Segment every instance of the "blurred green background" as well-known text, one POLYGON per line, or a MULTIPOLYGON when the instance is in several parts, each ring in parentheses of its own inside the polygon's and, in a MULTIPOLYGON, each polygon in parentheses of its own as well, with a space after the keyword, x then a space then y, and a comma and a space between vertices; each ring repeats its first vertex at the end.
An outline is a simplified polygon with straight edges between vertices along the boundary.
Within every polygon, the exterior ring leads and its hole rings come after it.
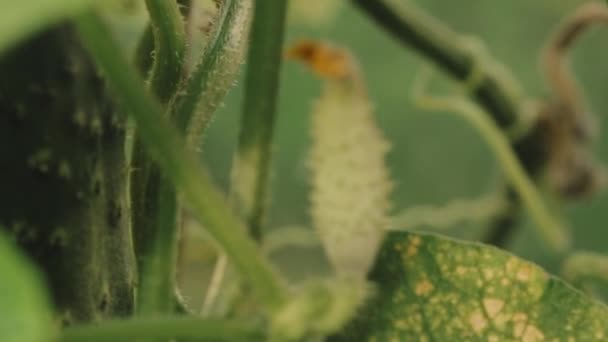
MULTIPOLYGON (((388 161, 396 186, 394 193, 395 211, 419 204, 443 204, 455 198, 471 198, 495 191, 500 169, 477 132, 457 116, 423 112, 413 105, 409 93, 412 81, 423 61, 414 51, 405 48, 372 23, 347 1, 309 0, 293 0, 286 43, 290 44, 301 38, 323 39, 350 48, 363 66, 371 98, 375 105, 378 122, 393 145, 388 161), (323 16, 315 16, 315 5, 323 16)), ((566 15, 585 2, 581 0, 462 0, 456 1, 434 0, 414 1, 460 33, 482 38, 491 54, 511 68, 530 96, 540 98, 546 95, 547 91, 538 67, 540 47, 559 21, 566 15)), ((281 78, 280 99, 274 146, 274 168, 269 223, 270 229, 293 224, 309 226, 307 171, 305 163, 309 141, 308 130, 310 109, 319 91, 319 82, 307 70, 292 62, 284 62, 281 78)), ((572 64, 585 90, 589 105, 600 118, 604 132, 608 132, 608 120, 602 120, 603 113, 608 112, 608 99, 605 88, 608 83, 608 28, 597 28, 585 34, 572 54, 572 64)), ((206 135, 201 155, 210 167, 217 181, 224 187, 228 186, 232 157, 237 137, 243 92, 241 80, 226 100, 206 135)), ((576 248, 608 252, 608 231, 604 226, 608 220, 608 193, 603 192, 593 198, 564 205, 564 218, 570 223, 576 248)), ((517 254, 539 263, 554 273, 558 270, 558 260, 543 248, 526 218, 512 246, 517 254)), ((474 238, 482 227, 462 224, 443 232, 456 237, 474 238)), ((597 153, 603 161, 608 150, 608 134, 604 134, 597 147, 597 153)))

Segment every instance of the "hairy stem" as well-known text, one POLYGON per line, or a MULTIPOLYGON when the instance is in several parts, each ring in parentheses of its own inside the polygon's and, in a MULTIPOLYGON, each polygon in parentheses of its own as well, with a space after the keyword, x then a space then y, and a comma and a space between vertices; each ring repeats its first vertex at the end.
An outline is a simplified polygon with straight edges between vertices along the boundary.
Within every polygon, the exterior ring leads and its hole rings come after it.
POLYGON ((173 128, 164 116, 161 106, 146 93, 143 82, 130 67, 126 60, 116 53, 119 49, 108 30, 98 16, 92 12, 77 18, 77 26, 84 42, 106 76, 117 97, 121 100, 127 112, 131 114, 139 129, 139 135, 146 146, 149 154, 159 165, 166 175, 179 189, 203 225, 232 259, 237 268, 252 285, 261 303, 271 310, 277 309, 285 302, 286 292, 281 281, 272 270, 268 262, 259 253, 253 241, 247 237, 243 226, 223 196, 216 188, 205 169, 201 166, 196 156, 185 148, 184 143, 177 130, 173 128))
POLYGON ((167 317, 165 318, 151 318, 141 319, 105 321, 100 324, 76 326, 64 329, 60 338, 60 342, 101 342, 130 341, 142 339, 173 339, 177 338, 202 340, 225 341, 263 341, 264 333, 262 327, 249 323, 224 320, 204 320, 192 317, 167 317))
MULTIPOLYGON (((221 5, 220 11, 213 35, 204 52, 187 81, 183 90, 176 94, 170 109, 170 116, 174 118, 179 130, 186 134, 188 148, 196 151, 201 142, 202 136, 211 120, 214 113, 235 81, 245 54, 253 4, 251 0, 224 0, 221 5)), ((221 287, 224 271, 227 265, 227 258, 223 253, 219 258, 219 265, 224 265, 215 269, 209 291, 206 297, 203 311, 208 313, 221 287)))
MULTIPOLYGON (((245 88, 245 96, 237 154, 234 161, 231 189, 231 199, 246 222, 252 236, 259 241, 262 234, 261 229, 265 212, 271 159, 271 145, 274 122, 285 17, 286 13, 286 1, 257 0, 255 3, 250 35, 251 45, 247 58, 248 67, 245 88)), ((213 274, 212 285, 206 294, 202 310, 204 314, 209 314, 215 300, 219 294, 226 270, 225 257, 221 254, 213 274)))
MULTIPOLYGON (((141 141, 138 137, 134 143, 132 168, 135 170, 131 178, 132 206, 135 212, 133 223, 140 276, 140 290, 138 294, 138 312, 143 314, 171 312, 175 280, 175 273, 177 238, 177 196, 170 181, 163 177, 157 165, 150 160, 146 153, 141 141)), ((149 78, 149 87, 162 103, 166 103, 176 91, 182 79, 186 48, 184 24, 176 0, 145 0, 150 17, 150 24, 146 29, 136 52, 136 62, 141 74, 145 73, 152 62, 149 78), (153 42, 153 57, 150 51, 153 42)))
POLYGON ((179 129, 187 134, 190 147, 195 148, 200 143, 200 139, 213 114, 235 81, 242 62, 247 40, 247 29, 251 15, 252 0, 225 0, 222 4, 221 10, 214 34, 194 70, 186 82, 183 90, 178 93, 173 101, 170 111, 176 122, 179 129))
POLYGON ((273 129, 275 118, 285 19, 287 0, 257 0, 255 6, 251 35, 251 47, 248 54, 247 61, 248 66, 245 87, 245 97, 242 109, 241 133, 239 137, 237 153, 233 171, 233 187, 236 203, 247 223, 253 237, 260 241, 262 233, 261 229, 265 212, 270 171, 273 129))
POLYGON ((150 77, 150 87, 163 103, 169 100, 174 93, 178 86, 182 76, 182 70, 185 59, 186 44, 185 39, 185 28, 182 18, 175 0, 146 0, 146 6, 150 15, 152 29, 154 40, 154 60, 150 77))

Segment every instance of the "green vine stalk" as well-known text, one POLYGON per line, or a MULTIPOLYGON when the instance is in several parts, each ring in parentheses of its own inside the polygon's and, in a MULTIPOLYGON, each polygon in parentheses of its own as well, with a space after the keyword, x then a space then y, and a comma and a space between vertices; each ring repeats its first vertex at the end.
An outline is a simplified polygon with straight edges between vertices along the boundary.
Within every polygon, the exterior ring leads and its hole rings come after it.
POLYGON ((154 41, 154 60, 149 81, 151 89, 159 98, 162 103, 167 102, 173 95, 177 89, 182 77, 186 51, 185 28, 176 0, 145 0, 146 6, 150 15, 150 20, 154 41))
MULTIPOLYGON (((148 158, 142 143, 136 135, 133 151, 131 185, 132 207, 136 209, 133 221, 138 259, 140 288, 138 292, 138 313, 164 313, 171 312, 175 285, 175 266, 177 258, 178 218, 178 210, 177 197, 173 185, 164 177, 156 164, 148 158)), ((183 77, 186 48, 184 23, 178 8, 178 4, 173 0, 147 0, 146 5, 150 18, 150 24, 145 30, 136 55, 138 65, 141 72, 145 72, 146 64, 151 62, 148 83, 150 89, 163 104, 167 103, 177 90, 183 77)))
POLYGON ((245 219, 252 235, 256 240, 260 240, 262 235, 262 228, 267 202, 267 197, 271 168, 272 141, 274 124, 276 113, 277 99, 283 42, 283 35, 286 15, 287 1, 283 0, 257 0, 255 4, 254 16, 251 32, 251 47, 248 54, 247 61, 248 66, 245 83, 245 98, 242 108, 241 131, 238 142, 238 149, 233 168, 232 184, 234 196, 237 206, 245 219))
MULTIPOLYGON (((251 22, 253 1, 247 0, 226 0, 221 3, 217 21, 211 39, 187 80, 182 90, 177 93, 171 104, 170 115, 176 123, 179 130, 186 135, 186 143, 189 149, 197 151, 205 131, 211 120, 214 113, 235 81, 246 52, 249 28, 251 22)), ((206 302, 203 312, 208 311, 221 286, 227 261, 226 256, 221 254, 211 280, 206 302)))
POLYGON ((503 128, 511 128, 518 124, 520 119, 518 100, 514 95, 516 91, 502 79, 498 78, 495 73, 480 66, 474 52, 463 42, 463 38, 444 24, 415 6, 411 2, 406 4, 393 0, 380 0, 376 1, 358 0, 352 0, 353 4, 358 7, 377 24, 389 32, 401 43, 417 51, 453 77, 461 81, 466 81, 472 75, 476 73, 479 80, 473 92, 477 101, 491 113, 496 122, 503 128))
POLYGON ((233 84, 237 76, 243 59, 247 44, 247 38, 252 12, 252 0, 226 0, 222 2, 219 17, 215 25, 214 33, 199 61, 183 87, 176 95, 172 102, 169 115, 174 118, 179 130, 187 134, 187 141, 190 148, 196 149, 200 143, 201 138, 214 113, 233 84))
MULTIPOLYGON (((256 65, 256 68, 247 68, 245 97, 241 122, 241 131, 238 143, 238 148, 233 165, 231 189, 231 200, 248 225, 250 234, 259 242, 261 238, 261 226, 263 222, 270 171, 272 133, 276 108, 276 102, 286 8, 286 1, 281 0, 277 2, 259 0, 255 2, 250 34, 251 46, 246 60, 249 66, 256 65), (258 68, 259 63, 267 63, 258 68)), ((208 314, 221 291, 228 264, 224 255, 220 255, 216 263, 210 284, 202 308, 203 314, 208 314)), ((188 136, 197 137, 196 131, 188 136)), ((194 128, 198 126, 195 121, 194 128)))
POLYGON ((242 225, 223 197, 214 186, 206 171, 202 168, 195 156, 187 150, 177 131, 168 123, 159 104, 146 93, 143 83, 131 68, 126 60, 114 52, 120 50, 98 16, 92 12, 77 18, 77 26, 84 42, 105 74, 117 97, 121 99, 125 108, 135 121, 139 130, 139 135, 151 156, 159 165, 168 178, 176 185, 195 213, 209 232, 220 244, 242 274, 251 284, 260 301, 268 310, 275 310, 282 306, 286 298, 286 291, 281 281, 273 271, 268 263, 259 253, 254 242, 247 237, 242 225))
MULTIPOLYGON (((359 8, 381 27, 387 31, 403 44, 417 51, 452 77, 466 83, 473 77, 475 79, 474 86, 469 88, 475 99, 492 117, 502 130, 525 131, 520 138, 510 142, 528 174, 534 177, 542 170, 544 157, 537 152, 542 144, 538 126, 530 127, 522 111, 521 100, 518 96, 518 91, 511 82, 487 64, 481 63, 478 55, 463 38, 442 23, 410 3, 405 4, 394 0, 369 1, 365 0, 352 0, 353 4, 359 8)), ((520 211, 516 196, 512 196, 512 189, 504 189, 504 196, 508 203, 502 214, 492 221, 485 242, 503 247, 512 234, 520 211)))
POLYGON ((478 130, 495 154, 497 159, 501 164, 506 176, 535 222, 535 226, 543 239, 552 250, 559 253, 567 251, 571 243, 568 232, 556 218, 550 212, 546 206, 532 179, 528 175, 513 151, 506 136, 484 110, 472 102, 461 96, 452 96, 438 97, 424 94, 422 89, 417 89, 414 93, 418 104, 422 107, 430 110, 453 111, 466 119, 478 130))

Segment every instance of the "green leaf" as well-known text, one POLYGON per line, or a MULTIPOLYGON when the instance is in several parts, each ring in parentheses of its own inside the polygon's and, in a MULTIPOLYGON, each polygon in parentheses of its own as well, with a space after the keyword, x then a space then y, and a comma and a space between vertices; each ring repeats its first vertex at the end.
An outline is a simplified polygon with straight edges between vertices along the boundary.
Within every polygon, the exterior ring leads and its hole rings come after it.
POLYGON ((608 337, 608 308, 588 298, 562 281, 550 276, 537 266, 495 248, 468 242, 461 242, 432 235, 425 235, 403 232, 395 232, 388 235, 369 277, 378 285, 377 294, 360 312, 358 318, 345 328, 340 336, 333 337, 332 341, 521 341, 529 342, 544 341, 606 341, 608 337))
POLYGON ((24 1, 4 0, 0 0, 0 54, 21 40, 48 26, 75 15, 94 3, 94 0, 30 0, 24 1))
POLYGON ((7 342, 34 342, 51 340, 54 331, 52 323, 49 299, 43 285, 42 279, 33 266, 17 249, 0 230, 0 341, 7 342))

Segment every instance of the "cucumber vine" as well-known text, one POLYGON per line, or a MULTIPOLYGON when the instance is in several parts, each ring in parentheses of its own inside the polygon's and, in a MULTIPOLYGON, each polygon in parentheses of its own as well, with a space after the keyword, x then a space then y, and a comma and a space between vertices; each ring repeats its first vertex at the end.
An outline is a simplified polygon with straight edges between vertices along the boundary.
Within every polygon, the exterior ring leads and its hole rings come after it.
MULTIPOLYGON (((494 192, 477 200, 455 200, 442 207, 416 206, 394 214, 392 193, 397 177, 388 167, 392 144, 376 121, 374 102, 356 53, 337 43, 308 39, 286 48, 287 0, 148 0, 144 2, 147 21, 132 57, 127 54, 106 17, 114 6, 141 6, 135 1, 33 0, 0 4, 0 145, 7 161, 0 164, 7 174, 0 187, 15 198, 0 202, 0 272, 7 280, 0 282, 0 298, 0 340, 12 342, 143 341, 310 341, 485 340, 490 341, 607 340, 608 312, 601 289, 608 281, 608 257, 600 253, 574 249, 564 217, 559 217, 554 199, 575 199, 601 190, 602 169, 592 152, 587 107, 564 58, 578 36, 590 25, 608 22, 608 8, 602 1, 585 4, 561 25, 545 47, 543 65, 553 98, 533 101, 507 66, 484 50, 483 43, 459 34, 410 2, 394 0, 351 0, 349 4, 406 48, 414 51, 456 82, 458 95, 431 96, 426 65, 411 94, 420 109, 458 114, 474 126, 495 156, 505 179, 494 192), (311 110, 309 170, 311 226, 268 230, 275 127, 279 114, 281 69, 292 60, 303 62, 322 82, 321 93, 311 110), (228 192, 221 191, 199 157, 201 142, 215 114, 238 79, 244 62, 246 66, 240 127, 228 192), (201 309, 192 309, 176 284, 180 245, 187 236, 183 220, 192 213, 202 236, 209 240, 214 265, 201 309), (544 246, 562 260, 562 280, 505 251, 522 213, 525 208, 544 246), (330 265, 329 274, 302 281, 290 280, 272 257, 274 252, 298 248, 321 250, 330 265), (416 231, 424 225, 444 229, 458 222, 487 221, 481 245, 416 231), (210 13, 203 28, 198 21, 206 5, 210 13), (213 310, 221 298, 226 310, 213 310), (204 45, 191 40, 205 36, 204 45)), ((299 1, 295 6, 337 10, 341 6, 299 1)))

